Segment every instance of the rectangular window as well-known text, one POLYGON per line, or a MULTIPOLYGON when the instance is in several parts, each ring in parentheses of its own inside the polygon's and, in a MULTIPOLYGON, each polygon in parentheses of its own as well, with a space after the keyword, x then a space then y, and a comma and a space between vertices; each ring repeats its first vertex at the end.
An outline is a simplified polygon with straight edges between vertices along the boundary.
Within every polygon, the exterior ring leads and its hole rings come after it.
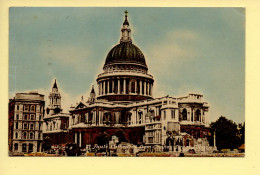
POLYGON ((24 105, 24 111, 29 111, 29 105, 24 105))
POLYGON ((148 143, 153 143, 153 138, 151 137, 148 138, 148 143))
POLYGON ((171 118, 174 119, 175 119, 175 110, 172 110, 171 113, 171 118))
POLYGON ((16 129, 18 129, 18 122, 16 122, 16 129))
POLYGON ((17 105, 17 110, 19 110, 19 105, 17 105))
POLYGON ((33 152, 33 144, 29 144, 29 148, 28 152, 33 152))

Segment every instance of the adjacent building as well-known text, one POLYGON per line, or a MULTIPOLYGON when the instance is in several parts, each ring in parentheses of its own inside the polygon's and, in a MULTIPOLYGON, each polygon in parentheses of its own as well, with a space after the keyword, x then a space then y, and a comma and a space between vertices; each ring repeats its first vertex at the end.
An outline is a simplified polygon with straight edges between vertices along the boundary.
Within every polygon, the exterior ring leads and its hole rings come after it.
POLYGON ((28 93, 16 93, 15 97, 9 101, 9 151, 11 155, 18 155, 26 153, 35 152, 41 152, 42 148, 43 134, 42 136, 43 120, 45 103, 44 100, 44 95, 39 94, 38 92, 33 91, 28 93))
POLYGON ((70 116, 68 113, 64 113, 62 112, 63 110, 61 106, 61 97, 56 80, 55 78, 55 81, 52 87, 52 89, 49 95, 49 103, 46 109, 46 112, 44 118, 44 124, 43 131, 44 139, 49 139, 52 144, 55 145, 65 144, 71 142, 71 137, 68 130, 69 126, 69 120, 70 116))

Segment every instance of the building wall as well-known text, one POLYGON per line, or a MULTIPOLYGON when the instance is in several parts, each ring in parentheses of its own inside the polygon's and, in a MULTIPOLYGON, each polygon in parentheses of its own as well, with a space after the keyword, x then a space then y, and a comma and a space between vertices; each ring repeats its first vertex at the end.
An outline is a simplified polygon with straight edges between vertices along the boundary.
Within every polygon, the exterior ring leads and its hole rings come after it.
POLYGON ((10 116, 9 123, 9 134, 10 132, 9 139, 11 144, 10 147, 10 153, 14 154, 19 153, 37 152, 41 152, 43 136, 42 135, 43 120, 44 110, 44 100, 43 95, 38 94, 34 93, 23 93, 19 94, 16 94, 15 98, 9 103, 10 107, 9 118, 10 116))

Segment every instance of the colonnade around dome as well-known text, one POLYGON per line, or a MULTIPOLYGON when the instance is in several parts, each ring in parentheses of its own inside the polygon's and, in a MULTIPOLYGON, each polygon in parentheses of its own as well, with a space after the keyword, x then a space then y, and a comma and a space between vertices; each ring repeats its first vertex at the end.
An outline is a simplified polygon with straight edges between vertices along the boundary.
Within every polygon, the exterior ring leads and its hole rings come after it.
POLYGON ((153 81, 145 79, 139 79, 131 77, 111 77, 109 78, 100 80, 98 83, 98 97, 109 95, 139 95, 152 97, 153 81))

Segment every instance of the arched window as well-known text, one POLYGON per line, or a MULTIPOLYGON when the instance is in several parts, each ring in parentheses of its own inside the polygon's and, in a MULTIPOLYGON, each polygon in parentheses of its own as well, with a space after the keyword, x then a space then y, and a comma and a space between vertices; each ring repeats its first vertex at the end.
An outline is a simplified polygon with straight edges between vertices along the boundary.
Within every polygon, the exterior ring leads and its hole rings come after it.
POLYGON ((31 131, 30 135, 30 139, 34 139, 34 135, 31 131))
POLYGON ((24 120, 27 120, 28 119, 28 115, 26 113, 24 116, 24 120))
POLYGON ((31 120, 35 120, 35 115, 33 114, 30 115, 31 120))
POLYGON ((30 130, 33 130, 34 129, 34 125, 32 124, 30 124, 30 130))
POLYGON ((143 112, 141 111, 138 112, 139 118, 139 124, 141 124, 142 120, 142 116, 143 112))
POLYGON ((187 110, 185 109, 183 109, 182 114, 182 118, 183 120, 187 120, 187 110))
POLYGON ((16 131, 15 136, 16 140, 18 137, 18 133, 16 131))
POLYGON ((14 146, 14 150, 17 151, 18 151, 18 143, 15 143, 14 146))
POLYGON ((27 150, 27 145, 26 144, 22 144, 22 152, 26 152, 27 150))
POLYGON ((200 121, 201 114, 199 109, 197 109, 195 113, 195 121, 200 121))
POLYGON ((30 111, 34 112, 35 110, 35 105, 31 105, 31 110, 30 111))
POLYGON ((23 134, 23 139, 26 139, 27 137, 27 133, 25 131, 23 134))

